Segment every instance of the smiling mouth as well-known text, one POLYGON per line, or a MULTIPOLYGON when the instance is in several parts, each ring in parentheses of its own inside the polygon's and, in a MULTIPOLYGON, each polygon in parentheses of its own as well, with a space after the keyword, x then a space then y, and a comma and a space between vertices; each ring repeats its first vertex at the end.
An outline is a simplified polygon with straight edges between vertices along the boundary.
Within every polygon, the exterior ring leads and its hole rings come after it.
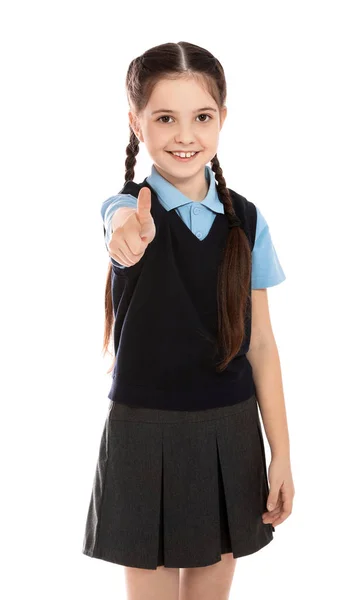
POLYGON ((177 155, 170 151, 167 151, 173 158, 179 161, 184 162, 192 161, 199 153, 201 151, 195 151, 193 155, 189 157, 181 157, 177 155))

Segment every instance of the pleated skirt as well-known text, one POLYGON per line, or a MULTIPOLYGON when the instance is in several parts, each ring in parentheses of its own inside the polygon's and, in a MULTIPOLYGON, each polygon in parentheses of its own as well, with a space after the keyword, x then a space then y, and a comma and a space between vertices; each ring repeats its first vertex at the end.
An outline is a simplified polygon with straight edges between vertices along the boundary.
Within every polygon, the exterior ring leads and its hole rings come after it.
POLYGON ((126 566, 153 570, 162 565, 171 568, 185 568, 207 566, 220 561, 223 553, 231 553, 236 558, 256 552, 273 540, 274 526, 262 522, 269 491, 264 444, 256 395, 230 406, 194 411, 167 410, 133 407, 111 401, 103 430, 86 522, 82 551, 85 555, 126 566))

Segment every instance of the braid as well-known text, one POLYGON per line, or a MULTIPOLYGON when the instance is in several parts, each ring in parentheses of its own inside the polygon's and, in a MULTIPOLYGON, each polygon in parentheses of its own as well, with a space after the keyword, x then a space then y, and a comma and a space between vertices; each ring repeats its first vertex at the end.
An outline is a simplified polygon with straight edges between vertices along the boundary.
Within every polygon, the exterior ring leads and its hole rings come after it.
POLYGON ((215 178, 218 184, 218 193, 220 194, 224 207, 226 216, 227 216, 230 228, 242 225, 234 210, 233 204, 230 196, 219 160, 216 154, 211 161, 212 169, 215 174, 215 178))
MULTIPOLYGON (((215 175, 217 193, 222 204, 226 219, 224 223, 228 226, 228 233, 222 259, 219 266, 217 295, 218 305, 218 350, 222 361, 217 367, 217 371, 223 371, 241 348, 245 335, 245 315, 247 304, 250 300, 251 254, 243 205, 239 211, 232 192, 227 186, 217 154, 211 160, 211 167, 215 175)), ((171 75, 177 77, 184 74, 201 75, 205 78, 209 90, 219 107, 223 107, 226 94, 226 82, 222 65, 211 53, 200 47, 186 42, 179 42, 178 44, 170 43, 161 44, 153 47, 131 61, 126 76, 126 89, 129 106, 135 114, 140 113, 147 104, 155 85, 158 81, 171 75)), ((108 352, 109 341, 112 335, 114 319, 112 289, 114 267, 110 259, 108 270, 105 294, 105 328, 103 349, 108 352)), ((125 170, 125 182, 134 182, 136 160, 140 149, 140 142, 130 123, 129 141, 126 149, 125 170)), ((117 363, 115 355, 113 367, 117 363)))
POLYGON ((249 241, 242 227, 242 223, 234 209, 231 196, 227 187, 218 158, 216 154, 211 161, 212 167, 218 186, 218 194, 224 206, 225 213, 228 219, 229 233, 222 262, 220 266, 218 277, 218 344, 224 355, 221 363, 217 366, 217 371, 223 370, 228 363, 239 350, 245 335, 245 329, 244 316, 248 300, 248 288, 251 269, 249 241))
POLYGON ((127 156, 125 163, 126 170, 125 171, 125 181, 134 181, 134 168, 136 164, 136 156, 139 151, 139 140, 135 134, 131 126, 129 124, 130 134, 130 139, 129 143, 126 148, 126 152, 127 156))
MULTIPOLYGON (((114 318, 112 292, 112 272, 113 272, 111 259, 109 262, 106 284, 105 295, 105 325, 103 347, 104 352, 108 351, 109 341, 113 332, 114 324, 114 318)), ((125 181, 133 181, 134 177, 134 167, 136 163, 136 156, 139 151, 139 141, 130 125, 130 139, 126 149, 127 157, 125 163, 126 170, 125 171, 125 181)), ((116 361, 116 355, 114 355, 112 364, 107 373, 110 373, 114 368, 116 361)))

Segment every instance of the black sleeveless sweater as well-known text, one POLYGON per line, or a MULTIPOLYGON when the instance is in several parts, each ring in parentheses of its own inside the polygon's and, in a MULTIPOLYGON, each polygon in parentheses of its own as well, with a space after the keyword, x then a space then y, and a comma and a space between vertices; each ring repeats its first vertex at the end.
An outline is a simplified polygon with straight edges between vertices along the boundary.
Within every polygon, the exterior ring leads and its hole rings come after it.
MULTIPOLYGON (((199 410, 235 404, 249 398, 255 391, 251 366, 245 355, 249 348, 251 328, 251 304, 249 296, 245 318, 246 335, 239 351, 223 372, 218 373, 215 367, 220 358, 216 343, 217 329, 217 274, 229 230, 227 216, 217 212, 207 237, 200 241, 174 210, 167 211, 159 201, 155 192, 145 179, 140 185, 128 180, 120 192, 137 197, 141 187, 147 186, 151 191, 151 213, 155 223, 156 234, 140 261, 131 267, 120 268, 112 257, 112 298, 115 321, 113 335, 116 360, 112 375, 112 384, 108 398, 115 402, 141 407, 180 410, 199 410)), ((255 238, 257 214, 255 205, 229 188, 235 211, 247 236, 252 254, 255 238)))

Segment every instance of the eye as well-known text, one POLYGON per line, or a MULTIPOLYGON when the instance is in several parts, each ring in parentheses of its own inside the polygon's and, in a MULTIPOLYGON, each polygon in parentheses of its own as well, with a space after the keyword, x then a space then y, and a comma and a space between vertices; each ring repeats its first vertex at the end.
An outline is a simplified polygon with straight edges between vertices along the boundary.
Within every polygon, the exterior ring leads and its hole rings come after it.
MULTIPOLYGON (((169 123, 165 121, 161 121, 161 119, 167 119, 172 118, 168 115, 163 115, 156 120, 159 121, 163 123, 167 124, 169 123)), ((207 117, 209 118, 207 119, 212 119, 211 115, 204 114, 200 114, 199 116, 198 114, 198 119, 200 116, 207 117)), ((202 123, 208 122, 208 120, 203 120, 202 123)))
MULTIPOLYGON (((165 115, 160 117, 156 120, 159 121, 162 119, 166 119, 165 118, 167 119, 172 117, 167 116, 169 115, 165 115)), ((165 121, 162 122, 165 123, 165 121)))
MULTIPOLYGON (((200 114, 202 115, 198 115, 198 117, 202 116, 207 117, 210 119, 213 118, 209 115, 205 114, 200 114)), ((207 122, 209 121, 204 120, 201 122, 207 122)))

